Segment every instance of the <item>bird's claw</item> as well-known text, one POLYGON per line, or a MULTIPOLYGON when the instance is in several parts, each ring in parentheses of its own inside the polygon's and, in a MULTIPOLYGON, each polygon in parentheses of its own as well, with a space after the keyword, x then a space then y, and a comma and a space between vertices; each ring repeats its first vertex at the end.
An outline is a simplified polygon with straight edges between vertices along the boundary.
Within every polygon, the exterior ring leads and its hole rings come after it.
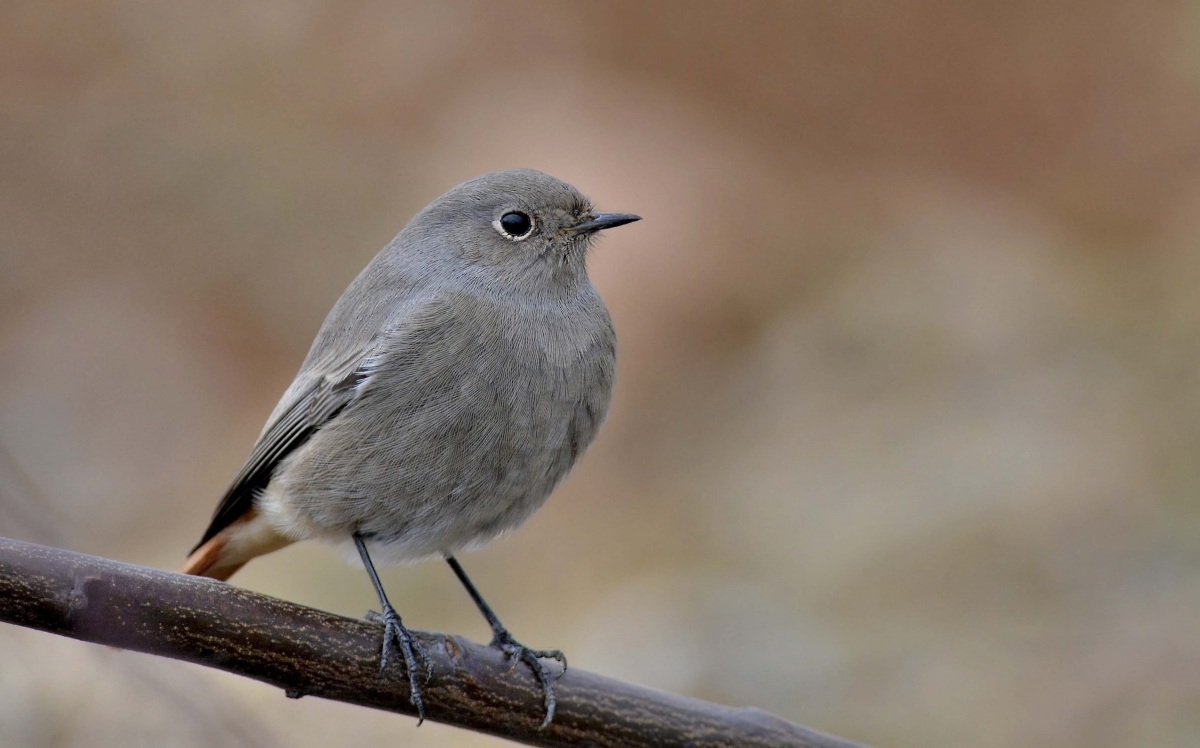
POLYGON ((553 719, 556 709, 556 699, 554 689, 554 681, 563 676, 567 669, 567 657, 559 650, 533 650, 519 643, 504 629, 496 632, 490 645, 501 650, 505 655, 513 660, 513 668, 518 661, 526 663, 531 669, 541 684, 544 698, 545 718, 538 729, 543 729, 549 725, 553 719), (560 663, 563 669, 556 674, 552 673, 542 660, 553 659, 560 663))
POLYGON ((381 675, 386 672, 390 663, 398 653, 403 660, 410 687, 410 700, 418 714, 418 726, 423 723, 425 716, 425 709, 419 681, 417 659, 424 661, 426 681, 430 678, 432 673, 432 663, 420 642, 405 627, 396 611, 389 606, 384 608, 383 613, 368 611, 365 619, 374 623, 382 623, 385 628, 380 659, 380 669, 381 675))

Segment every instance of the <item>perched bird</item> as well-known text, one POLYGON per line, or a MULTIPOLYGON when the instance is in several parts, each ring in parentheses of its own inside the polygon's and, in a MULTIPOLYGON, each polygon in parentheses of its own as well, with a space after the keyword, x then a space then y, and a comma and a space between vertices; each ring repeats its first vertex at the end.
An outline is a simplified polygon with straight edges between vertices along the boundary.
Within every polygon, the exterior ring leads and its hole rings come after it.
POLYGON ((424 708, 415 661, 424 654, 388 600, 371 559, 403 564, 439 556, 447 561, 489 623, 495 647, 528 664, 542 684, 545 707, 544 727, 555 711, 554 683, 543 657, 566 662, 561 652, 526 649, 508 633, 454 557, 522 524, 542 504, 595 436, 610 404, 615 365, 615 333, 607 310, 586 272, 586 257, 597 232, 639 220, 638 215, 598 212, 575 188, 542 172, 522 169, 492 173, 459 185, 428 205, 370 262, 333 306, 291 386, 286 390, 182 572, 226 580, 250 559, 312 537, 355 546, 378 596, 385 626, 380 670, 398 653, 405 662, 413 705, 423 721, 424 708))

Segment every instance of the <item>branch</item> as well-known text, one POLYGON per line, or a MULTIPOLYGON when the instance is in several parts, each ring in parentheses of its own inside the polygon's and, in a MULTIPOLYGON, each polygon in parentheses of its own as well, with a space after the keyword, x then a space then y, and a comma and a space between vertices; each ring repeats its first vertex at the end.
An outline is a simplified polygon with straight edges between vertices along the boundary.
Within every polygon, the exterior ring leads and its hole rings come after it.
MULTIPOLYGON (((412 715, 406 678, 379 675, 380 626, 315 610, 219 582, 146 568, 0 537, 0 620, 73 638, 183 660, 252 678, 281 688, 292 698, 309 695, 412 715)), ((429 655, 432 673, 425 686, 427 718, 537 746, 742 746, 826 748, 856 748, 856 744, 795 725, 756 709, 727 707, 631 685, 572 668, 557 684, 558 709, 553 723, 541 731, 542 695, 536 680, 523 668, 513 668, 500 651, 453 636, 415 632, 429 655)))

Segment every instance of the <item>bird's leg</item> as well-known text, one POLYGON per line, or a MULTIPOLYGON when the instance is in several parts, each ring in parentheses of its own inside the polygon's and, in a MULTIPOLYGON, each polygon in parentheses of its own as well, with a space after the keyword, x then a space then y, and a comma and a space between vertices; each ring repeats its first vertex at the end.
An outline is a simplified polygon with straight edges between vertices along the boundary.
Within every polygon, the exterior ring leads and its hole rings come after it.
POLYGON ((446 560, 492 629, 493 637, 490 645, 499 649, 515 661, 524 662, 531 668, 541 684, 544 697, 545 717, 541 725, 542 729, 551 723, 556 709, 556 701, 553 684, 553 679, 562 677, 567 669, 567 659, 560 650, 532 650, 517 642, 503 625, 472 583, 459 563, 453 556, 447 556, 446 560), (561 672, 554 676, 541 659, 555 659, 563 666, 561 672))
MULTIPOLYGON (((421 645, 411 634, 403 624, 400 617, 390 603, 368 553, 363 534, 355 531, 353 539, 379 599, 382 612, 380 616, 385 627, 384 638, 381 651, 380 672, 384 674, 391 658, 396 654, 397 647, 404 661, 409 681, 410 691, 410 699, 418 714, 418 726, 424 721, 425 713, 421 691, 417 676, 417 658, 425 660, 427 673, 432 664, 421 645)), ((368 615, 369 620, 375 616, 368 615)))

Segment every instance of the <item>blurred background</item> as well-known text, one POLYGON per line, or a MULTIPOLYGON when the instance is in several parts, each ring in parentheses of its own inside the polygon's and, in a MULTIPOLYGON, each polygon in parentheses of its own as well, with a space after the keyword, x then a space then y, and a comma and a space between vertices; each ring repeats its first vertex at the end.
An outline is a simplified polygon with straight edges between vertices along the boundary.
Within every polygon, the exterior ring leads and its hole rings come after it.
MULTIPOLYGON (((0 534, 170 569, 196 541, 335 298, 415 211, 456 183, 499 167, 534 166, 574 183, 605 209, 638 212, 647 220, 604 237, 590 264, 622 338, 617 394, 608 425, 571 477, 522 531, 462 560, 504 621, 527 644, 562 648, 580 668, 725 703, 757 706, 810 726, 879 745, 1182 746, 1200 743, 1200 2, 825 3, 457 2, 4 2, 0 23, 0 534)), ((501 745, 500 740, 316 699, 291 701, 272 688, 207 669, 0 626, 0 744, 15 746, 501 745)), ((250 564, 234 583, 355 617, 376 603, 364 572, 318 544, 301 544, 250 564)), ((409 625, 487 640, 487 629, 444 563, 388 570, 384 582, 409 625)))

